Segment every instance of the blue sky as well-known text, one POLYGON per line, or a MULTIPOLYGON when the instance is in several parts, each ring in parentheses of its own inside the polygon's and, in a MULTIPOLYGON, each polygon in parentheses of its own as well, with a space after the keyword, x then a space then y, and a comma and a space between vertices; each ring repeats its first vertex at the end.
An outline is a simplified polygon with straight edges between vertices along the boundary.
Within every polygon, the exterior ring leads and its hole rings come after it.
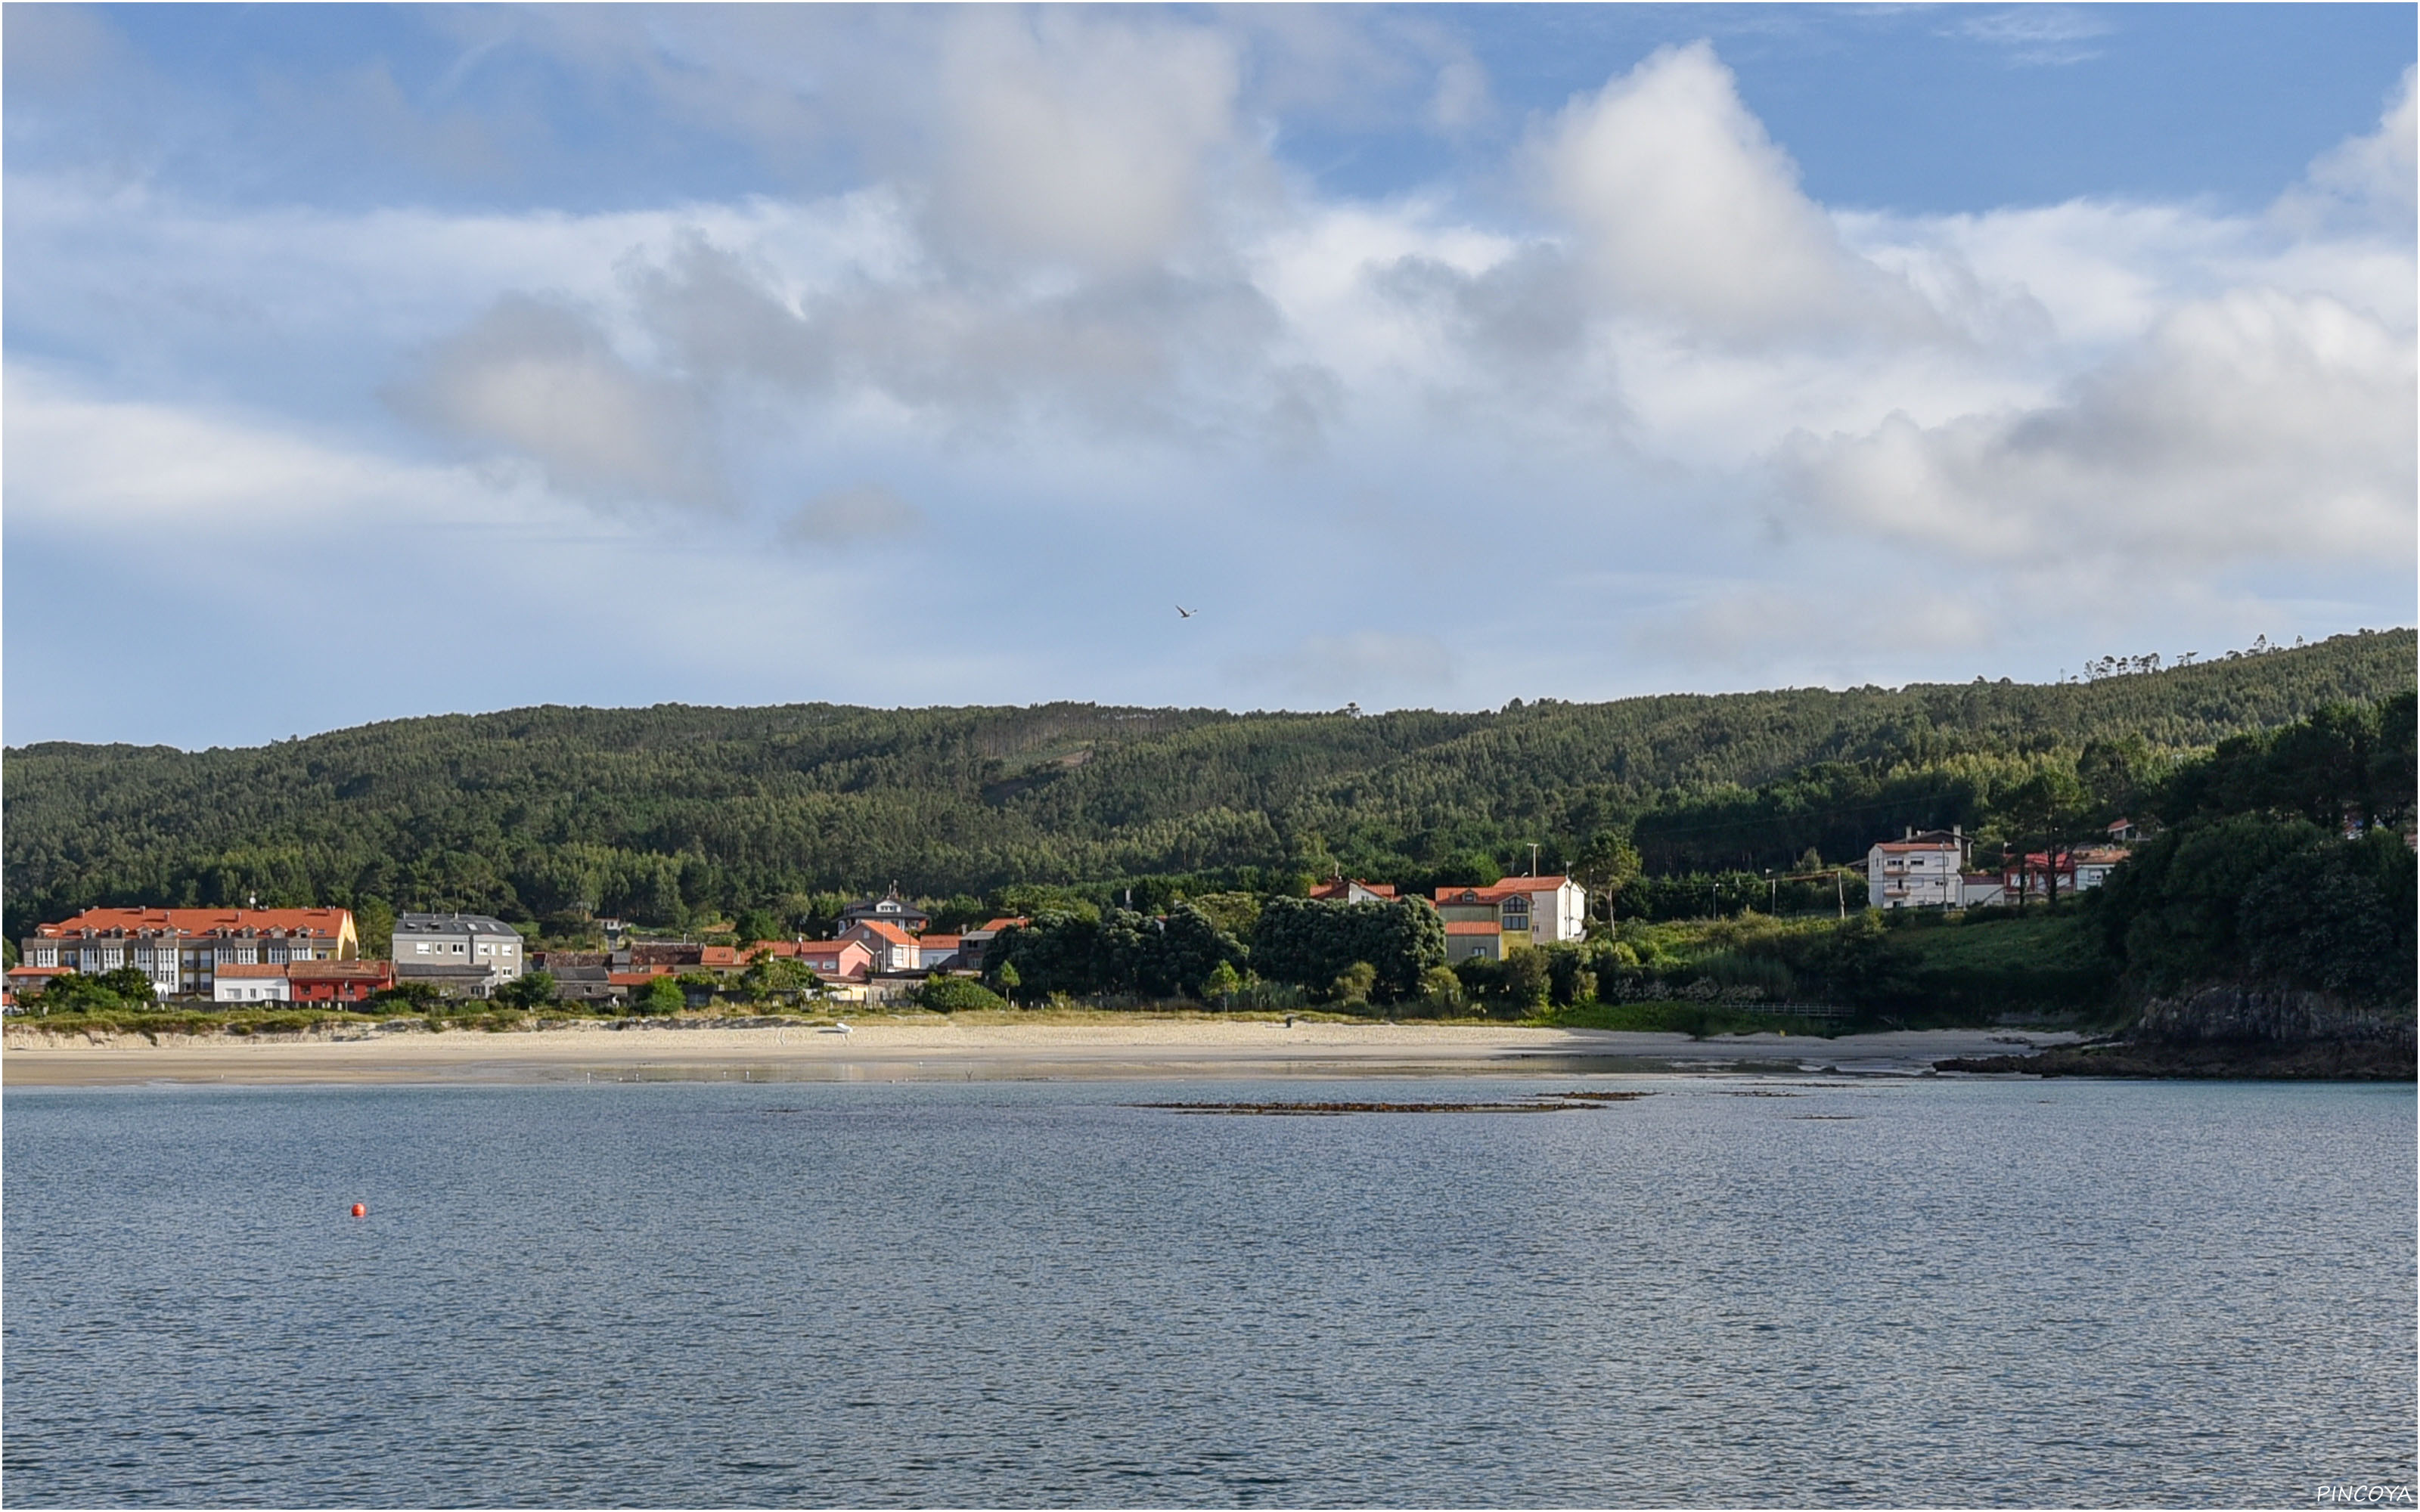
POLYGON ((1081 8, 19 7, 6 8, 5 737, 237 745, 397 716, 540 703, 1105 702, 1264 707, 1492 706, 1509 698, 2059 674, 2102 653, 2200 651, 2414 620, 2413 7, 1081 8))

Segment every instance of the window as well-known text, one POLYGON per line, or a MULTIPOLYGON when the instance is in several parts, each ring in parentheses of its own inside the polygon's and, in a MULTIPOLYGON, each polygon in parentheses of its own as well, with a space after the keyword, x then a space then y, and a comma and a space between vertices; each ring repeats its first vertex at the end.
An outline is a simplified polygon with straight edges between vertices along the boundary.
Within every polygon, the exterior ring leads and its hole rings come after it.
POLYGON ((427 942, 415 942, 413 949, 416 954, 427 954, 430 948, 427 942))

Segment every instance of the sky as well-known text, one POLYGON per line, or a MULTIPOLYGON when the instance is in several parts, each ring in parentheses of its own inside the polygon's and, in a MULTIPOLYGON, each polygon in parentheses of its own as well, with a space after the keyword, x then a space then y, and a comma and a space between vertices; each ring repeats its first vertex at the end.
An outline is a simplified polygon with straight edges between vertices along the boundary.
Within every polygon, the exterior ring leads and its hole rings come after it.
POLYGON ((2069 675, 2100 655, 2198 654, 2416 620, 2413 6, 1085 8, 6 6, 0 143, 0 738, 241 746, 391 717, 540 704, 1094 702, 1262 708, 1497 707, 1508 700, 2069 675))

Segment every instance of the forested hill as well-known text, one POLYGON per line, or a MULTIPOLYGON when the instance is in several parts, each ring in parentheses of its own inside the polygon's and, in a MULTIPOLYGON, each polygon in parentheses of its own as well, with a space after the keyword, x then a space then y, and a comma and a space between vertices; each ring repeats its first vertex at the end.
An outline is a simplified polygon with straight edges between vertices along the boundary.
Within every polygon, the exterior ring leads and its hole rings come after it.
POLYGON ((1635 832, 1651 871, 1846 858, 1898 826, 1983 820, 1993 795, 2048 765, 2133 776, 2234 733, 2276 727, 2332 702, 2378 701, 2413 688, 2415 636, 2398 629, 2186 667, 2050 686, 2001 683, 1519 703, 1492 714, 1255 714, 1078 705, 882 711, 818 704, 756 708, 535 709, 392 721, 256 748, 201 750, 49 743, 7 751, 5 855, 8 933, 96 903, 310 903, 476 908, 524 918, 581 907, 664 924, 750 905, 799 915, 809 894, 888 884, 934 898, 1014 885, 1216 873, 1252 887, 1333 867, 1419 884, 1526 861, 1533 841, 1550 869, 1594 835, 1635 832))

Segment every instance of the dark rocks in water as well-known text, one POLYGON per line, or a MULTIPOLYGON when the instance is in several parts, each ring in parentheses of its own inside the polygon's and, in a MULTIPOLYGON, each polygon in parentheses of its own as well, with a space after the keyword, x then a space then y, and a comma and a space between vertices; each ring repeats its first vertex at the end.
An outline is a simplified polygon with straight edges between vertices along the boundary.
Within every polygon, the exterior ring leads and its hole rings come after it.
POLYGON ((2148 1041, 2049 1049, 2036 1055, 1946 1059, 1935 1064, 1942 1072, 2168 1079, 2413 1080, 2417 1071, 2413 1047, 2377 1041, 2329 1041, 2296 1044, 2239 1041, 2180 1044, 2148 1041))
POLYGON ((2118 1041, 2048 1049, 2037 1055, 1964 1057, 1936 1062, 1939 1071, 2084 1076, 2206 1079, 2413 1080, 2420 1070, 2412 1010, 2350 1004, 2334 994, 2239 980, 2209 982, 2189 992, 2148 999, 2135 1023, 2118 1041))
POLYGON ((1580 1110, 1613 1102, 1629 1101, 1653 1094, 1644 1091, 1580 1091, 1535 1094, 1530 1100, 1514 1103, 1317 1103, 1296 1102, 1246 1103, 1158 1103, 1129 1104, 1137 1107, 1185 1113, 1285 1116, 1339 1116, 1360 1113, 1534 1113, 1580 1110))

